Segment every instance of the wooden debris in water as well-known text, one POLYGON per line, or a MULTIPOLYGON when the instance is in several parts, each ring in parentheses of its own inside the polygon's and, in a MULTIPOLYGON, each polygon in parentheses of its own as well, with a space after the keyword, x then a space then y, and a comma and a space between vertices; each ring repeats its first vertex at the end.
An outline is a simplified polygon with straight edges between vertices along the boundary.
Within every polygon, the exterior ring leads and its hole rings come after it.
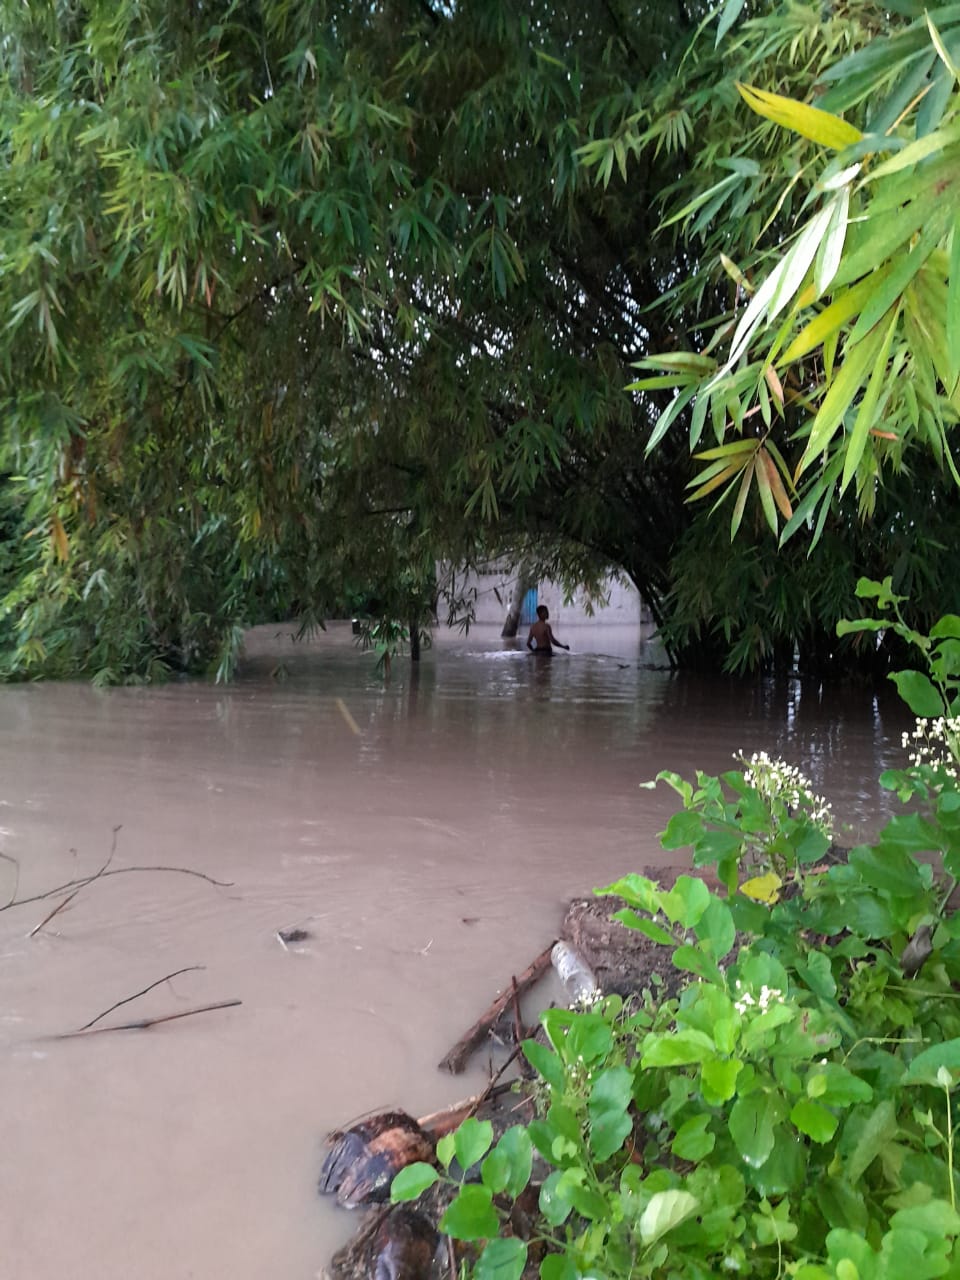
POLYGON ((381 1113, 360 1121, 344 1131, 331 1134, 328 1139, 330 1147, 321 1170, 318 1187, 321 1194, 335 1194, 339 1203, 348 1208, 388 1200, 392 1179, 406 1165, 420 1161, 433 1162, 435 1156, 434 1141, 414 1119, 403 1111, 381 1113))
POLYGON ((502 1014, 518 996, 535 984, 550 966, 550 958, 554 944, 553 940, 521 974, 514 977, 509 985, 493 1002, 479 1019, 457 1042, 439 1063, 439 1068, 454 1074, 462 1073, 470 1056, 486 1037, 502 1014))

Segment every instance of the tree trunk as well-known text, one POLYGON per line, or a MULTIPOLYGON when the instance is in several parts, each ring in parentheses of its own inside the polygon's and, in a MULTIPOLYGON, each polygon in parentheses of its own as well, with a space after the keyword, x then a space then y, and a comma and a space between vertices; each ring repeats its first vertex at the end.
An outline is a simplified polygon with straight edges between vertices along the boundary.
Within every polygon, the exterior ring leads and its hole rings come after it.
POLYGON ((536 584, 530 567, 524 564, 519 567, 517 579, 501 634, 501 638, 515 638, 518 632, 524 597, 536 584))
POLYGON ((419 622, 412 618, 408 624, 409 634, 410 657, 412 662, 419 662, 421 654, 420 631, 419 622))

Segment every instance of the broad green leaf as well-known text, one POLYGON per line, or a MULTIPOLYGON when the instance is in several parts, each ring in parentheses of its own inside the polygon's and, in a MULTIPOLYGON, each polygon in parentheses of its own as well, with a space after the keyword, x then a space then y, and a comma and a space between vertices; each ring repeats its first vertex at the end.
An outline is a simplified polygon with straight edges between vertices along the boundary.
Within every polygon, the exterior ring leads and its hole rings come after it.
POLYGON ((676 940, 667 930, 653 921, 639 915, 628 908, 615 912, 613 918, 631 929, 642 933, 658 944, 671 946, 675 945, 676 940))
POLYGON ((642 1048, 641 1066, 645 1069, 652 1067, 668 1067, 701 1063, 716 1052, 713 1040, 703 1032, 695 1031, 671 1033, 652 1033, 645 1038, 642 1048))
POLYGON ((845 1158, 841 1171, 846 1181, 855 1186, 874 1160, 888 1145, 896 1135, 898 1127, 894 1103, 888 1098, 884 1098, 867 1117, 851 1116, 844 1131, 841 1142, 841 1148, 845 1158), (848 1141, 848 1129, 852 1140, 852 1146, 848 1141))
POLYGON ((457 1239, 469 1241, 481 1239, 489 1239, 499 1234, 499 1219, 492 1202, 492 1194, 487 1187, 474 1184, 463 1185, 444 1214, 439 1225, 441 1230, 457 1239))
POLYGON ((848 1106, 858 1103, 870 1102, 874 1096, 872 1087, 840 1064, 824 1063, 814 1069, 808 1077, 806 1087, 808 1096, 821 1102, 827 1106, 848 1106))
POLYGON ((581 1275, 566 1252, 561 1254, 548 1254, 540 1264, 540 1280, 581 1280, 581 1275))
POLYGON ((397 1203, 416 1199, 439 1179, 439 1173, 433 1166, 425 1163, 418 1162, 406 1166, 394 1177, 390 1193, 391 1203, 397 1203))
POLYGON ((734 945, 736 938, 736 930, 728 904, 713 895, 707 908, 696 924, 694 932, 699 941, 708 949, 715 960, 721 959, 728 954, 734 945))
POLYGON ((546 1045, 534 1040, 525 1040, 522 1045, 523 1054, 543 1079, 554 1088, 559 1090, 563 1088, 565 1077, 562 1062, 555 1052, 546 1045))
POLYGON ((702 1114, 692 1117, 679 1127, 671 1144, 671 1152, 680 1159, 695 1162, 699 1162, 712 1152, 716 1143, 716 1136, 708 1130, 711 1120, 710 1116, 702 1114))
POLYGON ((756 1092, 737 1098, 730 1111, 728 1123, 729 1130, 737 1149, 747 1164, 754 1168, 760 1168, 769 1157, 774 1147, 776 1110, 771 1098, 765 1092, 756 1092))
POLYGON ((526 1264, 527 1256, 527 1244, 519 1238, 512 1236, 489 1240, 476 1263, 472 1273, 476 1280, 520 1280, 526 1264))
POLYGON ((831 1140, 835 1133, 838 1125, 837 1117, 818 1102, 800 1098, 791 1110, 790 1119, 797 1129, 808 1136, 815 1142, 822 1144, 831 1140))
POLYGON ((701 878, 680 875, 671 891, 661 894, 661 907, 670 920, 678 923, 685 928, 691 928, 695 926, 711 902, 711 893, 701 878))
POLYGON ((436 1147, 436 1153, 437 1157, 444 1169, 448 1169, 454 1158, 455 1154, 455 1141, 454 1134, 450 1133, 438 1140, 436 1147))
POLYGON ((491 1146, 493 1139, 493 1127, 490 1121, 480 1120, 475 1117, 469 1117, 459 1126, 454 1135, 456 1158, 462 1170, 466 1172, 484 1156, 491 1146))
POLYGON ((914 714, 921 717, 936 717, 944 714, 943 700, 939 692, 926 675, 916 671, 902 671, 891 674, 889 678, 896 684, 900 696, 914 714))
POLYGON ((607 1160, 620 1149, 633 1127, 632 1119, 627 1113, 632 1100, 633 1073, 625 1066, 613 1066, 605 1069, 598 1074, 591 1090, 588 1108, 591 1122, 590 1135, 590 1146, 599 1161, 607 1160))
POLYGON ((697 1198, 688 1192, 680 1190, 669 1190, 655 1193, 651 1198, 641 1217, 639 1225, 641 1240, 645 1246, 650 1246, 675 1227, 696 1212, 699 1205, 697 1198))
POLYGON ((529 1183, 532 1170, 533 1150, 532 1143, 526 1128, 521 1125, 511 1127, 504 1132, 496 1146, 494 1153, 505 1156, 508 1174, 504 1189, 514 1198, 520 1195, 529 1183))
POLYGON ((860 140, 863 135, 855 126, 830 113, 787 97, 738 82, 737 87, 742 97, 756 113, 821 145, 834 150, 840 150, 860 140))
POLYGON ((938 1085, 937 1073, 941 1067, 953 1072, 960 1072, 960 1037, 934 1045, 918 1054, 911 1062, 904 1076, 904 1082, 910 1084, 919 1084, 938 1085))

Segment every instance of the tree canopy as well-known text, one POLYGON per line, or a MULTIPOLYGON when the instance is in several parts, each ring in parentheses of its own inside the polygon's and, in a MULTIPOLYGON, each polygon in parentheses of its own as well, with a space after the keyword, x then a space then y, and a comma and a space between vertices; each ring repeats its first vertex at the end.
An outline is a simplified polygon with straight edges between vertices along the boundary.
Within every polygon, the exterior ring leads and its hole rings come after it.
POLYGON ((958 518, 949 448, 957 381, 951 162, 956 168, 954 42, 960 43, 960 5, 938 12, 929 27, 918 4, 735 3, 723 6, 476 0, 472 3, 144 0, 3 2, 0 50, 0 306, 5 314, 0 573, 7 596, 0 637, 7 673, 95 671, 104 679, 157 675, 167 667, 233 669, 243 624, 295 612, 307 623, 359 604, 416 625, 434 607, 436 560, 526 555, 567 580, 594 580, 611 564, 628 572, 651 605, 676 658, 750 667, 798 645, 808 666, 837 661, 834 620, 850 609, 857 574, 894 575, 922 617, 960 606, 944 554, 958 518), (686 498, 720 493, 735 484, 737 541, 686 498), (769 530, 779 510, 788 535, 781 551, 769 530), (725 452, 690 462, 705 443, 725 452))

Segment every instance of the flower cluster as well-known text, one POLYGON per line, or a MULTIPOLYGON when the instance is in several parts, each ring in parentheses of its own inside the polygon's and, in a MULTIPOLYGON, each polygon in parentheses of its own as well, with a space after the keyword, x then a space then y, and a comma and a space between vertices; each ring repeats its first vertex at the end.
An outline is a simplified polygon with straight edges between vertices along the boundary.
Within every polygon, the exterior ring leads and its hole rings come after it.
POLYGON ((813 824, 829 837, 833 829, 833 817, 830 804, 821 796, 816 795, 809 780, 796 768, 779 759, 771 759, 766 752, 756 752, 748 758, 739 753, 733 757, 743 763, 745 781, 770 802, 780 802, 792 816, 802 811, 813 824))
POLYGON ((757 999, 750 992, 743 989, 741 981, 737 980, 735 986, 738 996, 734 1003, 734 1007, 741 1016, 746 1014, 747 1010, 755 1007, 761 1014, 766 1012, 772 1003, 784 1003, 783 991, 763 985, 757 999))
POLYGON ((912 734, 904 732, 902 736, 902 746, 906 749, 911 749, 908 757, 910 765, 915 767, 926 766, 940 770, 950 779, 958 781, 958 762, 960 758, 960 718, 952 717, 922 718, 918 717, 912 734))

